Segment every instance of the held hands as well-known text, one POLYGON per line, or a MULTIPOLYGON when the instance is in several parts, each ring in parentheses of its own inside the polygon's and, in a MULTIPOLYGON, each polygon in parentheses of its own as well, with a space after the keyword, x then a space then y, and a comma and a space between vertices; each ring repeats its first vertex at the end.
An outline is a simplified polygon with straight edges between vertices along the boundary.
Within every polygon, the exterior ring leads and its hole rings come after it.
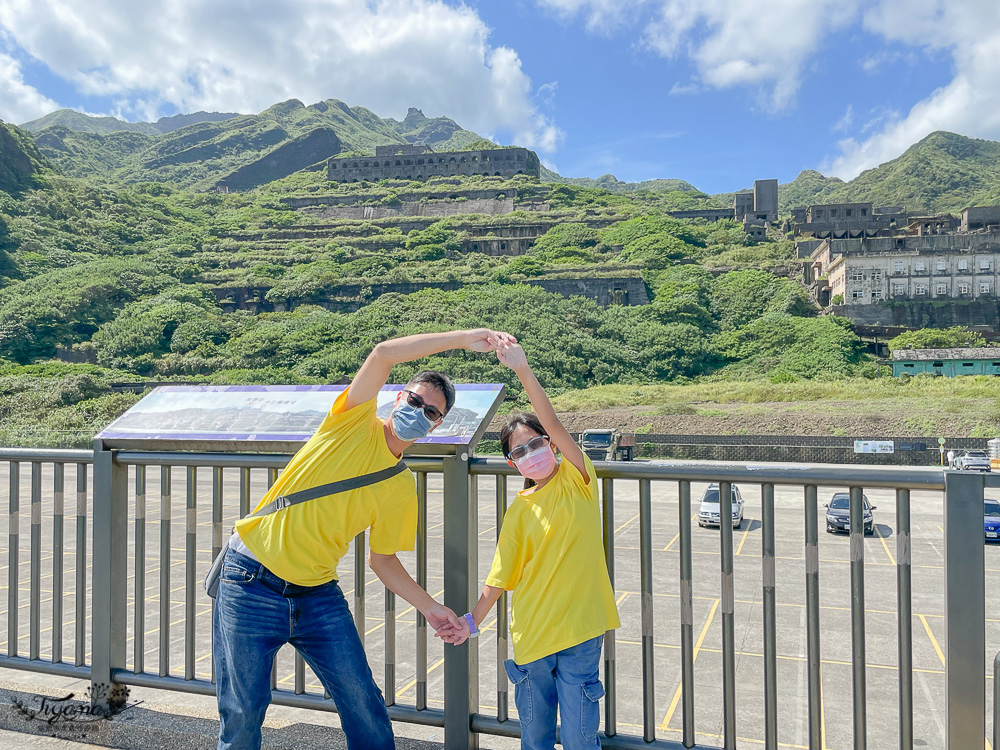
POLYGON ((505 332, 484 329, 473 329, 466 332, 468 338, 466 346, 469 350, 482 353, 496 351, 501 345, 516 343, 516 338, 505 332))
POLYGON ((515 341, 501 343, 497 348, 496 351, 499 362, 504 365, 517 372, 527 368, 526 356, 520 344, 515 341))
POLYGON ((459 645, 469 637, 469 629, 463 618, 458 617, 451 609, 439 604, 435 604, 424 614, 429 625, 435 629, 437 638, 441 638, 444 642, 459 645))

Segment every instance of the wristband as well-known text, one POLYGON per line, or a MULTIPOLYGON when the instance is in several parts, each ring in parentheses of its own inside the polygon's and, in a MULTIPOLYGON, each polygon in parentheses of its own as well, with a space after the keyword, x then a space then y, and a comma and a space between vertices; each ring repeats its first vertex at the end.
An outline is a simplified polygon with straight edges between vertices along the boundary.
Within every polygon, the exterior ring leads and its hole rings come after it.
POLYGON ((466 613, 464 617, 468 625, 470 632, 470 637, 479 637, 480 632, 476 625, 473 615, 470 613, 466 613))

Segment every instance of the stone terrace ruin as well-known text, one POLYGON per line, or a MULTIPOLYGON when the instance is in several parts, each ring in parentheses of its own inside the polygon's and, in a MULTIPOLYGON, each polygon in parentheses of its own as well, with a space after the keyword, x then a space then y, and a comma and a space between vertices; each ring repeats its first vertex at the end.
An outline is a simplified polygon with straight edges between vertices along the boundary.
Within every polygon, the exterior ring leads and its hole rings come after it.
POLYGON ((425 145, 391 145, 376 147, 375 157, 334 157, 328 160, 327 167, 328 180, 336 182, 370 181, 375 182, 385 179, 401 179, 416 180, 445 176, 497 176, 508 177, 518 174, 539 177, 540 163, 536 153, 524 148, 503 148, 467 151, 435 152, 425 145))

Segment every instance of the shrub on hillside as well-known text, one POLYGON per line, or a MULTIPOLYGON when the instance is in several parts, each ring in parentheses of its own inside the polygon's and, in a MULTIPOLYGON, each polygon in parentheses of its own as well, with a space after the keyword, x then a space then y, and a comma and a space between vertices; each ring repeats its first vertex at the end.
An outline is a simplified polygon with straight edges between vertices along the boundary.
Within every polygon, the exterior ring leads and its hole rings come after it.
POLYGON ((712 296, 712 312, 724 328, 740 328, 768 313, 784 313, 795 316, 808 316, 816 314, 816 309, 801 285, 788 279, 779 277, 765 271, 747 270, 728 272, 714 281, 712 296))
POLYGON ((963 326, 956 326, 945 329, 921 329, 905 332, 889 340, 888 345, 890 351, 905 349, 976 347, 984 347, 988 345, 984 336, 980 333, 963 326))

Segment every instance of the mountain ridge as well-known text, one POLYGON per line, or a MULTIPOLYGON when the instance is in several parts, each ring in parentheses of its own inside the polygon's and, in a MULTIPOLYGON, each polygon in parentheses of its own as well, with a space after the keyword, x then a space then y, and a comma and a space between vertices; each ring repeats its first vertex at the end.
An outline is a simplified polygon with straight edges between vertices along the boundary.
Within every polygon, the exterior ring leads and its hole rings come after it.
POLYGON ((282 177, 309 165, 301 164, 307 153, 316 159, 312 165, 344 151, 371 152, 376 145, 427 143, 440 150, 461 147, 482 138, 477 134, 463 129, 449 117, 428 118, 418 109, 411 107, 403 121, 380 118, 365 107, 350 107, 337 99, 330 99, 307 106, 295 98, 276 104, 257 114, 217 118, 191 116, 198 121, 185 123, 172 118, 170 124, 182 124, 164 133, 150 133, 147 128, 94 132, 98 125, 112 127, 103 119, 63 110, 33 122, 35 138, 42 153, 68 175, 123 183, 164 182, 183 188, 205 190, 235 182, 250 188, 282 177), (288 161, 268 159, 280 147, 288 161), (246 180, 249 174, 256 175, 252 184, 246 180), (316 148, 321 144, 327 145, 327 151, 316 148), (295 144, 303 145, 301 154, 295 144))
POLYGON ((199 112, 161 117, 156 122, 129 122, 110 116, 90 115, 66 108, 62 108, 37 119, 20 124, 21 128, 34 134, 49 127, 60 126, 76 131, 105 135, 115 132, 131 132, 149 135, 164 134, 191 124, 222 121, 239 116, 239 113, 199 112))
MULTIPOLYGON (((41 155, 68 175, 126 183, 154 181, 200 190, 232 184, 254 187, 261 180, 281 179, 315 155, 314 166, 335 153, 370 154, 377 145, 425 143, 437 150, 464 148, 482 138, 447 117, 427 118, 420 109, 410 107, 402 120, 381 117, 363 106, 350 106, 334 98, 308 105, 291 98, 256 114, 213 113, 203 112, 161 118, 155 123, 129 123, 110 117, 98 117, 63 109, 24 124, 24 129, 32 133, 41 155), (274 157, 279 147, 288 163, 274 157), (326 154, 320 144, 340 150, 326 154)), ((825 202, 871 202, 879 206, 901 206, 912 212, 958 211, 969 205, 1000 204, 1000 143, 937 130, 912 145, 898 157, 868 169, 849 182, 806 168, 791 182, 779 184, 779 210, 786 215, 791 208, 825 202)), ((693 183, 682 179, 653 179, 632 183, 618 180, 612 173, 596 177, 565 177, 543 166, 541 181, 606 190, 617 195, 645 191, 686 193, 721 205, 730 202, 733 192, 705 196, 693 183)))

